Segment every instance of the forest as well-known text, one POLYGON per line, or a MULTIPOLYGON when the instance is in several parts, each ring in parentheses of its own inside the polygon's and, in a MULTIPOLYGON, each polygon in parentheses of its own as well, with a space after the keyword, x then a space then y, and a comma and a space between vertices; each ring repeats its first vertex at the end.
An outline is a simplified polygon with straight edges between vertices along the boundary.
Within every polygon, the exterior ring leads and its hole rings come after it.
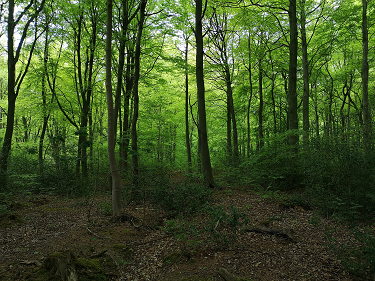
POLYGON ((375 33, 375 3, 369 0, 193 0, 71 0, 62 2, 51 0, 0 0, 0 253, 3 257, 0 280, 58 280, 116 280, 375 280, 375 136, 373 132, 375 33), (266 261, 265 252, 274 257, 266 261))

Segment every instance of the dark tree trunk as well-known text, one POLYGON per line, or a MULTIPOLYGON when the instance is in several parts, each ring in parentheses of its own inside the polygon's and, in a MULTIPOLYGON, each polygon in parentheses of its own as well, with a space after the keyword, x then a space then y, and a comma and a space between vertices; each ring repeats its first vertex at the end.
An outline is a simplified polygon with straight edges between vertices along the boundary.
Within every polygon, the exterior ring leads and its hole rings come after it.
MULTIPOLYGON (((231 113, 230 108, 229 95, 227 90, 227 108, 226 117, 227 137, 227 153, 228 159, 232 159, 232 155, 233 151, 232 146, 232 135, 231 128, 232 130, 231 121, 231 113)), ((229 160, 228 162, 230 163, 231 161, 229 160)))
POLYGON ((203 44, 202 21, 204 16, 202 12, 202 0, 196 0, 195 26, 196 48, 196 76, 198 100, 199 130, 201 146, 201 153, 203 174, 205 183, 207 186, 214 187, 214 181, 213 177, 208 144, 207 127, 206 120, 205 97, 204 72, 203 71, 203 55, 204 57, 203 44))
POLYGON ((251 102, 253 94, 252 74, 251 54, 251 44, 250 29, 249 31, 248 42, 249 60, 248 71, 249 75, 250 95, 248 102, 247 113, 247 156, 249 159, 250 155, 250 112, 251 102))
POLYGON ((230 119, 233 127, 233 145, 234 161, 235 165, 238 161, 239 155, 238 137, 237 124, 235 114, 233 98, 233 93, 231 79, 230 69, 228 63, 229 62, 226 62, 225 68, 225 72, 226 88, 227 94, 228 112, 230 117, 229 124, 230 127, 230 119))
POLYGON ((368 79, 369 75, 368 54, 368 38, 367 15, 367 0, 362 0, 363 9, 362 14, 362 45, 363 49, 362 68, 362 95, 363 117, 363 142, 365 151, 368 152, 371 148, 371 118, 369 102, 368 93, 368 79))
POLYGON ((44 51, 43 64, 42 88, 42 102, 43 118, 43 122, 39 143, 38 155, 39 163, 40 174, 43 175, 44 171, 44 157, 43 153, 44 147, 44 140, 47 128, 48 123, 49 115, 47 112, 47 100, 46 96, 47 92, 46 85, 46 74, 47 70, 48 52, 48 26, 46 32, 44 51))
POLYGON ((303 132, 304 130, 303 137, 303 141, 306 142, 309 140, 309 131, 310 127, 309 112, 309 99, 310 95, 309 82, 309 70, 308 55, 306 35, 306 31, 305 24, 306 26, 305 5, 305 0, 301 0, 301 38, 302 52, 303 74, 303 132))
MULTIPOLYGON (((289 59, 289 75, 288 98, 288 116, 289 130, 298 130, 298 123, 297 100, 297 55, 298 51, 297 30, 296 2, 296 0, 289 0, 289 10, 290 32, 289 59)), ((290 135, 289 140, 289 144, 291 147, 293 152, 296 153, 298 152, 298 136, 297 132, 290 135)))
POLYGON ((185 45, 185 138, 187 151, 188 171, 190 174, 192 171, 192 163, 191 150, 190 142, 189 121, 189 80, 188 59, 188 45, 189 47, 188 36, 184 39, 186 40, 185 45))
POLYGON ((122 137, 120 141, 120 151, 121 157, 120 157, 122 173, 126 171, 128 166, 128 155, 130 139, 130 121, 129 123, 130 117, 130 101, 131 93, 133 86, 133 82, 134 78, 133 74, 134 66, 134 61, 133 50, 128 49, 127 54, 126 77, 125 76, 126 81, 124 101, 123 109, 124 111, 123 122, 122 137))
POLYGON ((138 89, 140 74, 140 63, 141 41, 144 21, 145 19, 145 11, 147 3, 147 0, 141 0, 140 4, 140 14, 138 26, 138 30, 135 49, 135 57, 134 84, 133 88, 134 110, 132 124, 132 158, 133 182, 135 186, 138 186, 138 152, 137 129, 137 123, 139 111, 139 102, 138 89))
POLYGON ((120 176, 115 155, 115 150, 114 113, 114 107, 113 103, 111 74, 112 60, 111 62, 112 54, 112 0, 107 0, 107 14, 106 47, 106 89, 108 117, 108 156, 111 173, 112 185, 112 202, 113 216, 118 216, 121 211, 121 197, 120 176))
POLYGON ((262 64, 262 60, 259 60, 259 105, 258 118, 259 124, 258 131, 259 141, 259 145, 258 149, 260 149, 264 146, 264 142, 263 121, 263 105, 264 107, 263 100, 263 75, 262 64))

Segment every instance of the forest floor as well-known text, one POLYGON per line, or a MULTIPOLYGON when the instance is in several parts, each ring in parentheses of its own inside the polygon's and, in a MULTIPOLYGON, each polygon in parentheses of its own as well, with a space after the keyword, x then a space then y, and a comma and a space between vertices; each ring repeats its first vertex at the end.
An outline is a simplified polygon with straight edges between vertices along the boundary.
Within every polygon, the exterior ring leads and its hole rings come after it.
MULTIPOLYGON (((79 274, 79 280, 130 280, 135 281, 158 280, 162 281, 203 280, 264 280, 360 280, 346 271, 338 258, 328 247, 328 237, 339 246, 353 241, 352 231, 332 220, 318 217, 313 211, 300 206, 285 206, 278 200, 267 198, 256 192, 227 187, 227 189, 216 192, 213 197, 212 205, 234 206, 249 217, 251 225, 272 229, 281 229, 288 230, 289 236, 275 235, 271 233, 247 231, 235 234, 236 242, 231 244, 214 243, 207 233, 198 234, 189 241, 182 241, 165 230, 167 215, 149 205, 128 203, 124 209, 132 216, 123 216, 123 220, 111 221, 111 209, 110 196, 99 195, 94 198, 65 198, 50 196, 28 196, 14 200, 12 208, 12 212, 0 218, 0 280, 62 280, 57 276, 72 265, 70 274, 65 276, 65 280, 76 280, 75 274, 79 274), (52 266, 54 257, 61 258, 63 265, 52 266), (88 215, 90 211, 90 224, 88 224, 88 215), (129 218, 142 218, 142 221, 129 218)), ((190 219, 201 225, 206 223, 203 215, 196 215, 190 219)))

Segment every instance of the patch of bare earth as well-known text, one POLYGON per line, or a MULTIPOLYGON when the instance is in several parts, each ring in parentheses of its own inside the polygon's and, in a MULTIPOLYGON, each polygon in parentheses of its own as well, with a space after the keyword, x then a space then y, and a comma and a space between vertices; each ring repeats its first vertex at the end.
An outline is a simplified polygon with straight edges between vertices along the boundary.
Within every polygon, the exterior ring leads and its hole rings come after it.
MULTIPOLYGON (((0 231, 0 280, 39 280, 44 260, 55 252, 70 251, 81 264, 76 270, 88 280, 130 280, 135 281, 158 280, 162 281, 177 280, 225 280, 219 273, 221 268, 232 275, 250 280, 357 280, 346 272, 335 255, 327 247, 327 230, 335 227, 336 231, 329 234, 335 238, 337 244, 349 242, 353 238, 348 230, 327 219, 315 220, 313 212, 300 207, 285 208, 275 201, 263 198, 253 192, 235 191, 226 193, 222 191, 215 195, 214 204, 228 206, 232 205, 249 216, 252 226, 263 225, 270 229, 287 229, 293 233, 293 239, 267 233, 251 232, 237 233, 237 243, 228 247, 212 243, 210 237, 203 234, 196 239, 203 242, 192 248, 187 253, 182 242, 167 233, 161 228, 167 219, 165 214, 150 207, 130 204, 126 206, 127 215, 112 223, 110 216, 104 216, 105 207, 110 205, 110 198, 101 196, 96 198, 90 212, 90 224, 87 219, 92 199, 64 199, 53 197, 42 197, 31 200, 24 199, 23 206, 14 212, 14 216, 23 220, 19 222, 13 217, 14 225, 2 227, 0 231), (91 261, 99 261, 98 267, 91 261), (193 276, 197 279, 186 279, 193 276)), ((58 280, 58 272, 48 272, 49 276, 50 280, 58 280)), ((13 220, 8 217, 3 219, 13 220)))

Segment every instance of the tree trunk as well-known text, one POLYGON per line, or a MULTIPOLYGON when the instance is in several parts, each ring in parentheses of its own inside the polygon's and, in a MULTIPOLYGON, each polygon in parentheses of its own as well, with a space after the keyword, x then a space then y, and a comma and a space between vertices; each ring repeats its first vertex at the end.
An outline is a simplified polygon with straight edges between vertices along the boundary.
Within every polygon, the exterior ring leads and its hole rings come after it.
POLYGON ((302 52, 303 74, 303 132, 304 130, 303 137, 303 142, 308 142, 309 138, 310 121, 309 118, 309 98, 310 94, 309 85, 309 70, 308 55, 306 35, 306 31, 305 24, 306 26, 305 5, 305 0, 301 0, 301 38, 302 52))
POLYGON ((126 77, 126 81, 124 101, 123 110, 124 110, 123 123, 123 131, 122 129, 123 135, 120 141, 120 150, 121 154, 120 161, 122 162, 121 166, 122 172, 126 171, 128 166, 128 157, 130 138, 130 124, 129 120, 130 114, 130 101, 131 93, 133 86, 133 78, 134 78, 133 74, 134 58, 132 50, 128 49, 127 51, 128 55, 127 56, 126 77))
POLYGON ((251 45, 250 28, 249 30, 248 41, 249 61, 248 70, 249 74, 250 96, 248 101, 247 114, 247 156, 249 159, 250 155, 250 110, 251 102, 253 94, 252 74, 251 54, 251 45))
POLYGON ((121 211, 121 198, 120 175, 116 161, 115 150, 115 143, 114 120, 114 111, 112 91, 111 71, 112 65, 112 45, 111 47, 112 39, 112 0, 107 0, 107 19, 106 42, 106 93, 107 99, 108 121, 108 156, 112 179, 112 200, 113 216, 118 216, 121 211))
POLYGON ((0 156, 0 182, 3 182, 2 187, 6 187, 7 172, 8 166, 8 160, 11 148, 14 125, 15 103, 16 99, 15 86, 15 69, 16 61, 14 55, 14 31, 15 27, 14 20, 14 0, 9 0, 8 28, 7 33, 8 31, 8 108, 6 129, 2 148, 0 156))
MULTIPOLYGON (((230 117, 230 118, 233 128, 233 148, 234 164, 238 163, 239 154, 238 137, 237 124, 235 114, 233 98, 233 93, 231 79, 230 69, 228 63, 226 61, 225 72, 226 87, 227 95, 228 110, 230 117)), ((229 124, 230 126, 230 121, 229 124)))
POLYGON ((367 153, 371 148, 371 118, 369 102, 368 93, 368 79, 369 75, 368 54, 368 38, 367 15, 367 0, 362 0, 363 11, 362 12, 362 45, 363 49, 362 68, 362 94, 363 116, 363 139, 364 149, 367 153))
POLYGON ((258 150, 262 149, 264 145, 264 141, 263 124, 263 86, 263 74, 262 65, 262 61, 260 58, 259 63, 259 106, 258 117, 259 125, 258 129, 259 139, 259 145, 258 150))
POLYGON ((202 20, 204 16, 202 13, 202 0, 196 0, 195 26, 196 48, 196 78, 197 86, 198 104, 198 108, 200 135, 201 148, 202 166, 204 179, 206 186, 214 187, 214 181, 213 177, 208 144, 207 127, 206 120, 205 97, 204 72, 203 71, 203 58, 204 54, 203 47, 202 20))
POLYGON ((227 137, 227 150, 228 164, 230 164, 232 157, 233 150, 232 147, 232 135, 231 128, 232 130, 231 121, 231 113, 230 109, 229 94, 227 90, 227 112, 226 117, 227 137))
POLYGON ((135 186, 138 186, 138 153, 137 130, 137 123, 139 111, 139 100, 138 89, 140 74, 140 61, 141 41, 143 29, 143 26, 145 18, 145 11, 147 3, 147 0, 141 0, 140 4, 140 16, 138 26, 138 30, 136 42, 135 53, 135 59, 134 84, 133 88, 134 110, 132 124, 132 156, 133 182, 135 186))
POLYGON ((190 174, 192 171, 192 161, 191 150, 190 142, 189 121, 189 81, 188 60, 188 45, 189 47, 188 36, 184 39, 186 40, 185 51, 185 138, 187 151, 188 171, 190 174))
MULTIPOLYGON (((298 123, 297 100, 297 54, 298 50, 297 31, 296 1, 297 0, 289 0, 289 10, 290 32, 289 59, 289 75, 288 98, 288 116, 289 130, 298 130, 298 123)), ((289 144, 291 148, 294 153, 298 153, 298 135, 296 131, 289 136, 289 144)))

